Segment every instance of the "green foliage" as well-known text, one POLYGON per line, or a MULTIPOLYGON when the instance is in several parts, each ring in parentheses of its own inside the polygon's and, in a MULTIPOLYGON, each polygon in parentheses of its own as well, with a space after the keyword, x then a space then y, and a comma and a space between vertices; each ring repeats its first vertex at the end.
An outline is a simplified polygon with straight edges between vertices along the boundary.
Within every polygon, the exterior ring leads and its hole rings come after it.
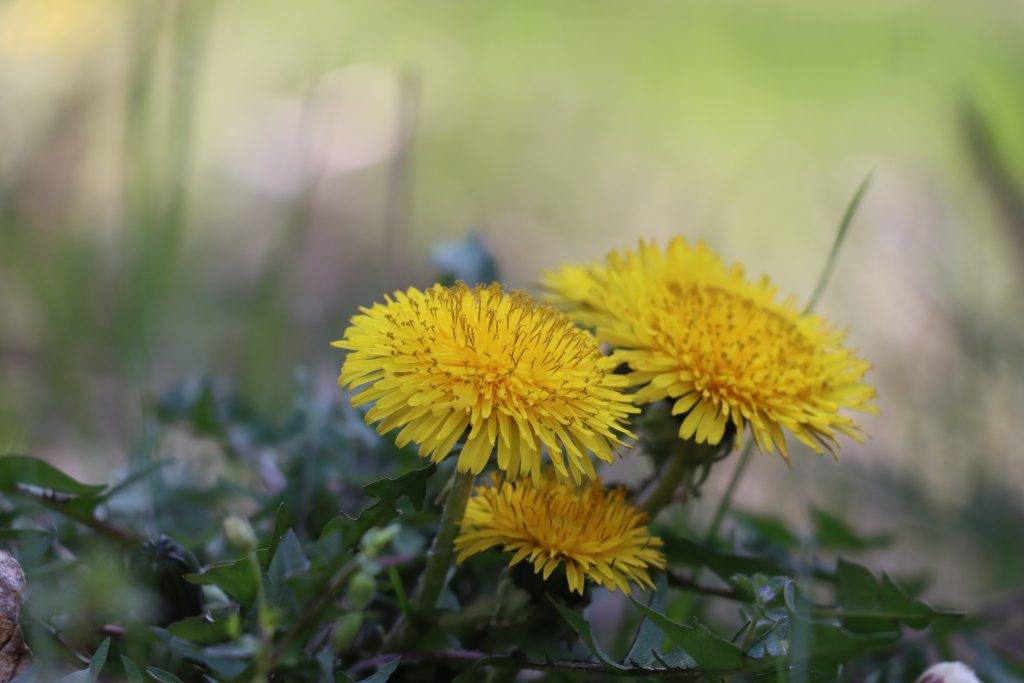
POLYGON ((941 645, 980 626, 908 596, 887 574, 878 577, 854 561, 839 559, 833 569, 817 556, 823 552, 860 552, 893 540, 887 535, 866 536, 841 519, 812 508, 810 534, 795 532, 786 520, 742 511, 732 515, 741 532, 733 545, 691 541, 685 527, 660 519, 655 530, 663 538, 670 569, 647 599, 635 594, 629 602, 637 624, 621 654, 606 642, 588 607, 591 589, 581 598, 568 593, 557 573, 544 582, 522 567, 505 572, 482 557, 457 568, 437 610, 435 624, 415 632, 415 645, 400 659, 387 656, 382 639, 400 615, 413 616, 409 601, 422 565, 423 550, 439 519, 439 509, 428 503, 443 485, 434 465, 424 467, 366 429, 339 405, 318 403, 300 390, 292 414, 282 423, 267 422, 216 383, 205 379, 156 402, 162 430, 187 430, 215 444, 240 483, 260 472, 251 448, 269 449, 285 478, 317 475, 300 486, 280 480, 277 489, 255 495, 250 484, 216 484, 204 510, 183 509, 178 498, 184 491, 190 506, 198 505, 187 470, 172 477, 162 461, 141 462, 112 486, 83 484, 39 460, 17 456, 0 459, 2 489, 16 494, 13 509, 4 514, 5 534, 39 591, 76 592, 83 601, 83 575, 99 584, 110 549, 125 546, 126 586, 133 586, 141 609, 120 610, 118 635, 97 644, 92 635, 101 627, 77 606, 79 623, 54 641, 63 607, 32 599, 27 607, 53 631, 30 631, 45 670, 65 675, 76 657, 65 646, 92 652, 89 668, 75 668, 69 680, 86 680, 97 671, 127 680, 189 680, 244 681, 271 671, 287 680, 426 680, 484 675, 485 670, 538 669, 553 677, 647 676, 674 673, 685 679, 728 675, 753 681, 800 669, 808 680, 827 679, 838 671, 870 671, 879 651, 887 651, 886 671, 914 672, 924 665, 917 643, 901 639, 903 627, 920 630, 941 645), (219 524, 237 504, 247 510, 257 541, 251 554, 236 557, 219 524), (724 598, 739 606, 738 624, 706 606, 724 598), (183 519, 186 545, 153 531, 183 519), (154 509, 140 516, 130 501, 139 490, 151 492, 154 509), (415 465, 388 477, 367 476, 386 461, 415 465), (83 555, 61 561, 57 539, 83 555), (809 599, 825 593, 835 597, 826 603, 809 599), (59 525, 57 537, 47 532, 47 524, 59 525))

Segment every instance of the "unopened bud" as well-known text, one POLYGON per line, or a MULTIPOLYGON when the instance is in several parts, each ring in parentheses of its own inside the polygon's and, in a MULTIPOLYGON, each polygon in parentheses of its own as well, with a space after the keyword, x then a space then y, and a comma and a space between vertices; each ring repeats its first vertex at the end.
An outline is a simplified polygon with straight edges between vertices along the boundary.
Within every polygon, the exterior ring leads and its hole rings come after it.
POLYGON ((361 610, 365 608, 372 602, 376 595, 377 590, 375 578, 363 571, 359 571, 349 580, 346 596, 346 601, 350 607, 357 610, 361 610))
POLYGON ((377 528, 369 530, 364 536, 361 544, 362 554, 369 558, 377 557, 398 535, 400 528, 396 523, 383 528, 377 528))
POLYGON ((223 520, 223 531, 228 542, 231 547, 240 552, 248 553, 255 549, 257 541, 254 531, 248 521, 243 517, 236 515, 232 515, 223 520))
POLYGON ((363 620, 363 616, 362 612, 351 612, 343 616, 336 621, 331 641, 333 652, 343 652, 353 643, 362 626, 363 620))

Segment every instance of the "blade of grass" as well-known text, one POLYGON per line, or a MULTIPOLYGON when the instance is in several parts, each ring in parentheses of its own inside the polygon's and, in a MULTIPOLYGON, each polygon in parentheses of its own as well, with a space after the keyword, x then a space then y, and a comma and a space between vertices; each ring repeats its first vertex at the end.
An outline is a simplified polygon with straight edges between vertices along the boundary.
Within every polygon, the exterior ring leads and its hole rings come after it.
POLYGON ((824 292, 830 280, 836 264, 839 252, 862 200, 870 184, 873 173, 869 172, 862 181, 853 196, 844 213, 831 250, 813 291, 803 312, 808 313, 813 311, 824 292))

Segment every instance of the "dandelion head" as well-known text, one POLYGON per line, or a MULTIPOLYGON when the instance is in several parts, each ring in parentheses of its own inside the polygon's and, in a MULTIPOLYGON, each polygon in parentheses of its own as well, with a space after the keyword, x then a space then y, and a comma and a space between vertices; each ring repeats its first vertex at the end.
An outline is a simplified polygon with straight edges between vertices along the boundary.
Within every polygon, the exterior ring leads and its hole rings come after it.
POLYGON ((537 486, 523 480, 499 480, 496 476, 491 484, 477 487, 469 502, 455 546, 459 563, 473 555, 495 547, 512 553, 510 566, 526 560, 545 580, 561 565, 564 569, 570 590, 582 595, 586 579, 612 590, 631 591, 631 586, 653 587, 649 571, 666 567, 660 539, 651 535, 646 526, 647 516, 630 506, 621 489, 606 489, 597 481, 587 482, 581 487, 547 474, 537 486))
POLYGON ((546 276, 543 282, 552 299, 579 323, 595 328, 597 339, 614 347, 612 358, 630 367, 630 383, 638 387, 633 400, 642 404, 669 398, 673 414, 683 416, 678 435, 699 443, 718 444, 731 423, 740 434, 748 422, 758 446, 767 452, 777 449, 788 459, 784 430, 818 453, 838 451, 838 433, 861 441, 862 429, 844 411, 874 412, 874 389, 863 381, 869 365, 844 344, 844 335, 818 316, 800 311, 794 299, 779 300, 768 278, 750 282, 739 265, 728 266, 703 243, 693 247, 679 237, 663 248, 642 242, 636 250, 612 252, 602 264, 565 267, 546 276))
POLYGON ((336 346, 348 351, 338 382, 344 389, 363 388, 352 399, 353 405, 373 404, 365 416, 382 434, 398 428, 396 445, 417 444, 421 455, 439 463, 463 441, 457 464, 458 471, 479 473, 494 454, 499 468, 512 477, 522 474, 540 480, 541 451, 546 451, 560 476, 578 481, 596 476, 591 456, 611 462, 614 447, 631 435, 626 427, 629 414, 637 411, 624 391, 627 379, 612 372, 615 363, 602 355, 592 335, 576 326, 563 314, 518 292, 507 292, 498 285, 470 287, 460 283, 453 287, 436 285, 424 291, 411 288, 369 308, 362 308, 336 346))

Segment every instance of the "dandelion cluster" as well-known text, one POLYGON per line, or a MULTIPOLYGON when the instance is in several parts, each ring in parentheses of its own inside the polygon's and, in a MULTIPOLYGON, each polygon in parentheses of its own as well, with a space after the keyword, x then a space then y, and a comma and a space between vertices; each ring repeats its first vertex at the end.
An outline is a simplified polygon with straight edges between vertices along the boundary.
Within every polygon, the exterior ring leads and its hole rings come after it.
POLYGON ((597 480, 579 487, 546 475, 537 486, 521 481, 494 479, 490 485, 477 487, 468 505, 461 532, 455 542, 458 562, 496 546, 513 553, 510 566, 527 559, 535 571, 546 580, 556 568, 563 565, 570 590, 583 594, 585 579, 589 579, 609 589, 630 592, 630 584, 653 588, 649 572, 651 568, 664 569, 666 559, 660 550, 661 540, 651 535, 645 525, 647 517, 628 504, 621 489, 605 490, 597 480))
POLYGON ((558 475, 576 480, 597 476, 590 455, 611 462, 613 448, 631 435, 627 428, 627 416, 637 410, 623 391, 627 379, 612 372, 615 362, 602 355, 592 335, 574 325, 565 315, 518 292, 505 292, 499 285, 469 287, 461 283, 453 287, 434 286, 422 292, 412 287, 360 312, 335 346, 350 351, 340 372, 339 385, 349 389, 364 387, 352 400, 353 405, 374 404, 366 414, 367 423, 377 423, 380 434, 399 428, 396 445, 418 444, 421 455, 439 463, 464 439, 457 465, 459 472, 480 473, 496 451, 497 466, 512 478, 521 474, 540 481, 542 449, 546 450, 558 475))
POLYGON ((664 249, 642 242, 636 250, 611 253, 603 263, 584 266, 566 266, 544 277, 543 285, 576 322, 595 328, 597 339, 614 347, 612 358, 630 367, 629 382, 639 387, 634 396, 637 404, 672 399, 674 415, 685 415, 679 430, 680 438, 711 444, 720 443, 730 422, 740 433, 748 422, 759 448, 770 453, 776 448, 788 459, 784 428, 817 453, 838 451, 837 433, 862 440, 861 428, 843 410, 873 411, 874 389, 862 381, 870 366, 844 345, 844 336, 819 316, 800 312, 792 298, 780 301, 767 277, 751 283, 740 265, 727 266, 704 243, 693 247, 678 237, 664 249))

